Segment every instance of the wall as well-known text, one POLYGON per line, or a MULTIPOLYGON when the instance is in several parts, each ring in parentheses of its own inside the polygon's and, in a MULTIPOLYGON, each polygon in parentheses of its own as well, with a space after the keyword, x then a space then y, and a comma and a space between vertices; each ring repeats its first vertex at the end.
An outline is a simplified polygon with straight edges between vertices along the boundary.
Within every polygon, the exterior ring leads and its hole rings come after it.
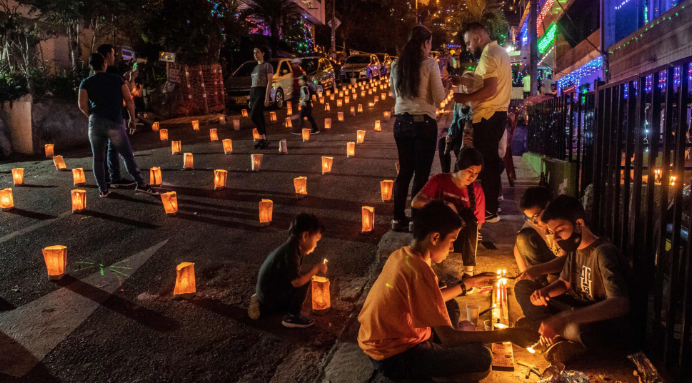
POLYGON ((32 154, 33 152, 31 116, 32 98, 30 95, 26 95, 12 102, 5 102, 2 106, 1 112, 11 139, 12 147, 12 151, 24 154, 32 154))
POLYGON ((554 195, 567 194, 567 195, 576 196, 577 185, 575 181, 576 167, 576 163, 572 163, 553 159, 529 152, 527 152, 522 155, 523 158, 537 174, 544 174, 548 183, 548 187, 552 191, 554 195))

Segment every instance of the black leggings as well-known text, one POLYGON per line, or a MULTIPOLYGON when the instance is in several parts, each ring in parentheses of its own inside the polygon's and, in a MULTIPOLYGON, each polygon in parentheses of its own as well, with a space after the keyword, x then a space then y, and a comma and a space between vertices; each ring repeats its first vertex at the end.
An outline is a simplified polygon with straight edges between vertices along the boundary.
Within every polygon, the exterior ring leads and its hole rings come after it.
MULTIPOLYGON (((448 173, 452 171, 451 162, 451 153, 445 153, 446 141, 446 135, 438 140, 438 152, 440 161, 441 169, 443 173, 448 173)), ((463 139, 462 135, 458 137, 453 139, 452 143, 452 147, 451 151, 453 151, 457 160, 461 149, 463 139)), ((458 170, 456 169, 456 160, 453 168, 454 171, 458 170)))
POLYGON ((478 228, 474 214, 470 207, 462 210, 459 214, 465 224, 460 231, 457 239, 453 244, 454 248, 454 252, 461 253, 464 266, 476 266, 476 257, 478 242, 478 228))
POLYGON ((264 116, 264 112, 265 108, 264 104, 266 93, 266 87, 252 87, 250 93, 250 97, 251 119, 255 125, 260 135, 266 135, 266 125, 264 116))

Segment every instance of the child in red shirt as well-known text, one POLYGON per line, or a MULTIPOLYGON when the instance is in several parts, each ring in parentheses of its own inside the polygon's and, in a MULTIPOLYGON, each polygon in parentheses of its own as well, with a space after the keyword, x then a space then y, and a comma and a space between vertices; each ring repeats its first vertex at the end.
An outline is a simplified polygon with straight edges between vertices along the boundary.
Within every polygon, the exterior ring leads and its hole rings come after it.
POLYGON ((478 231, 485 220, 485 197, 481 185, 475 182, 483 166, 483 158, 481 153, 474 148, 466 147, 460 151, 457 162, 457 171, 453 173, 441 173, 432 177, 415 197, 412 202, 412 208, 420 209, 432 200, 442 200, 455 210, 463 220, 465 224, 454 244, 454 251, 461 253, 466 273, 472 275, 476 262, 477 243, 479 235, 478 231))

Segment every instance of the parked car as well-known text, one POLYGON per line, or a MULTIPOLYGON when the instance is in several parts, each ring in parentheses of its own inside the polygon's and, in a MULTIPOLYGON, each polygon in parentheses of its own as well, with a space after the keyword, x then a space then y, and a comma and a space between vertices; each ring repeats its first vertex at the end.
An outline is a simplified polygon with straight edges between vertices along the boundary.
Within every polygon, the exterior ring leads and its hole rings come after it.
POLYGON ((357 55, 353 55, 349 57, 341 68, 340 75, 342 82, 348 82, 352 79, 361 80, 367 80, 380 77, 380 62, 376 55, 372 54, 361 54, 357 55))
MULTIPOLYGON (((270 102, 277 108, 284 108, 286 100, 293 98, 293 71, 291 67, 291 59, 283 58, 276 58, 268 61, 274 69, 274 73, 272 87, 270 94, 270 102)), ((237 105, 244 106, 249 106, 249 95, 252 81, 251 74, 257 64, 255 60, 246 62, 239 67, 225 82, 226 94, 226 101, 229 106, 237 105)))
POLYGON ((334 89, 335 85, 335 74, 333 66, 328 59, 320 57, 308 57, 300 59, 302 60, 300 66, 308 77, 308 80, 313 83, 316 92, 321 92, 325 89, 334 89))
POLYGON ((380 70, 382 76, 389 74, 391 68, 392 58, 386 53, 376 53, 381 65, 380 70))

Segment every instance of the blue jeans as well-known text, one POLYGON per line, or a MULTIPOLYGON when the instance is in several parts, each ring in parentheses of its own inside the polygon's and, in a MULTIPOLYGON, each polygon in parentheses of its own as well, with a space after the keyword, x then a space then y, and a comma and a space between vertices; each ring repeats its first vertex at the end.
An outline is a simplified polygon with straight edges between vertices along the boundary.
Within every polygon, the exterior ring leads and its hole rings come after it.
POLYGON ((144 180, 136 163, 123 121, 117 122, 107 119, 90 116, 89 121, 89 137, 91 144, 93 156, 93 172, 97 182, 100 192, 105 192, 108 188, 106 180, 107 168, 107 148, 110 141, 119 154, 123 157, 128 173, 134 178, 138 185, 144 184, 144 180))
POLYGON ((120 156, 118 152, 113 143, 109 141, 108 145, 107 154, 107 167, 108 171, 106 174, 106 182, 109 183, 113 181, 117 181, 121 180, 120 156))

